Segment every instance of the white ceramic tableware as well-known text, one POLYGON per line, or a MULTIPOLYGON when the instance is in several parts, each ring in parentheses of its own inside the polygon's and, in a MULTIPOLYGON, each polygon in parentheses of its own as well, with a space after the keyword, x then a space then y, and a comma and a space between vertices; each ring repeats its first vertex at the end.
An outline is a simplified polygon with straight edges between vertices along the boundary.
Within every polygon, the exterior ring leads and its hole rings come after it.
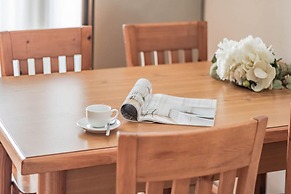
POLYGON ((112 121, 116 119, 119 113, 120 112, 116 109, 112 109, 110 106, 102 104, 95 104, 87 107, 86 108, 86 117, 89 124, 94 127, 103 127, 105 126, 112 121))
MULTIPOLYGON (((107 129, 104 125, 104 127, 94 127, 89 124, 86 117, 83 118, 77 121, 77 125, 82 128, 87 132, 92 133, 104 133, 106 134, 107 129)), ((113 120, 110 124, 110 131, 117 129, 121 124, 121 122, 117 119, 113 120)))

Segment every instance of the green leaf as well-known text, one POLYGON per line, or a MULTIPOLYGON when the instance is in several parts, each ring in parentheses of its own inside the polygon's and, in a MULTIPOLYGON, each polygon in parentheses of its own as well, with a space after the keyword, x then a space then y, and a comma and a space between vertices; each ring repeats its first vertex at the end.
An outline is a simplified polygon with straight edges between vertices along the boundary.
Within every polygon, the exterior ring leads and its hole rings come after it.
POLYGON ((275 79, 273 82, 273 89, 280 89, 284 88, 281 80, 275 79))
POLYGON ((212 63, 216 63, 217 60, 216 55, 214 55, 211 61, 212 63))

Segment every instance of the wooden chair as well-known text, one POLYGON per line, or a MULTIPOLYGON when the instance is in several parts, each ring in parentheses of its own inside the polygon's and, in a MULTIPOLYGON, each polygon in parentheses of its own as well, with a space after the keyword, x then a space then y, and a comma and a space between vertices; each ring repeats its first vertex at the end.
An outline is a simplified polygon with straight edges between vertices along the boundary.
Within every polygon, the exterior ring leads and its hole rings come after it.
POLYGON ((34 30, 10 31, 0 32, 0 61, 2 73, 2 76, 12 76, 41 74, 44 73, 46 74, 58 72, 60 73, 70 71, 79 71, 92 69, 92 26, 83 26, 81 27, 73 28, 51 29, 34 30))
MULTIPOLYGON (((92 69, 92 26, 83 26, 81 27, 71 28, 49 29, 33 30, 11 31, 0 32, 0 63, 2 72, 2 76, 13 76, 57 73, 63 73, 69 71, 75 71, 88 70, 92 69)), ((37 183, 38 178, 37 175, 25 176, 21 175, 13 165, 12 167, 12 194, 36 193, 38 188, 37 183)), ((1 156, 0 160, 3 164, 5 158, 1 156)))
POLYGON ((6 177, 10 176, 12 172, 12 167, 11 169, 12 164, 10 159, 5 150, 2 144, 0 144, 0 163, 1 169, 5 169, 4 171, 0 171, 0 193, 5 193, 10 194, 10 189, 11 181, 8 179, 4 177, 6 177))
POLYGON ((288 132, 287 146, 286 163, 286 170, 285 187, 285 194, 291 194, 291 102, 290 104, 290 122, 288 132))
POLYGON ((160 23, 142 24, 123 24, 123 32, 127 66, 150 65, 177 63, 180 62, 180 63, 196 61, 203 61, 207 60, 207 22, 203 21, 195 21, 191 22, 160 23))
POLYGON ((146 182, 146 194, 161 194, 163 190, 165 181, 172 180, 172 194, 189 194, 189 184, 193 177, 197 178, 195 194, 207 194, 212 192, 213 180, 215 175, 219 174, 218 194, 232 194, 236 176, 238 176, 236 190, 236 194, 249 194, 254 193, 259 161, 266 129, 267 121, 267 117, 262 116, 238 124, 234 124, 230 126, 198 129, 192 131, 150 132, 119 132, 119 136, 117 162, 117 190, 116 194, 136 194, 136 184, 140 182, 146 182))

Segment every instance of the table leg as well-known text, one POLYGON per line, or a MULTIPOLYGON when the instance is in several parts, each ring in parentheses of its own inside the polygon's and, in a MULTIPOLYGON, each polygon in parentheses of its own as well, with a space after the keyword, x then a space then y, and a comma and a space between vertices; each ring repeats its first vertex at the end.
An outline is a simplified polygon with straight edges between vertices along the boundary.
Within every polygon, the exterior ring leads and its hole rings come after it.
POLYGON ((62 194, 66 193, 66 172, 64 171, 61 171, 57 172, 51 172, 47 173, 39 174, 38 193, 41 194, 62 194))
POLYGON ((0 180, 0 193, 11 193, 11 182, 12 166, 12 162, 1 143, 0 144, 0 180))

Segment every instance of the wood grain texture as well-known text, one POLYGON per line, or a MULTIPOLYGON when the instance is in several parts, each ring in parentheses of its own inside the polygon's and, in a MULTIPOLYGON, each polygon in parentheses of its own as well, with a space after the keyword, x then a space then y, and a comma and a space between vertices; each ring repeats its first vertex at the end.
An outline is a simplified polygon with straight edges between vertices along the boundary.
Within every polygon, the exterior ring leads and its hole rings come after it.
POLYGON ((21 173, 13 164, 12 167, 12 186, 13 194, 36 194, 38 189, 38 176, 37 174, 29 175, 21 175, 21 173))
MULTIPOLYGON (((126 55, 127 66, 139 66, 139 53, 144 51, 145 55, 145 65, 150 65, 154 64, 151 55, 152 52, 155 51, 161 52, 168 51, 171 53, 172 57, 171 63, 179 63, 178 50, 182 50, 187 51, 183 60, 179 62, 193 62, 192 57, 192 53, 188 50, 194 49, 198 49, 198 61, 207 61, 207 22, 203 21, 195 21, 191 22, 182 22, 160 23, 132 24, 124 24, 123 27, 124 43, 125 47, 126 55)), ((164 56, 158 54, 159 58, 159 64, 165 64, 164 56)))
POLYGON ((206 128, 200 130, 190 131, 154 132, 120 132, 119 135, 117 161, 117 194, 133 194, 137 192, 135 187, 137 182, 146 182, 152 185, 152 189, 146 192, 147 194, 154 193, 162 193, 164 186, 163 181, 174 180, 174 184, 172 194, 184 194, 189 193, 190 185, 190 178, 208 176, 211 178, 200 178, 199 182, 196 186, 197 190, 196 194, 212 193, 212 175, 221 174, 222 182, 218 186, 218 194, 232 194, 234 190, 234 184, 236 176, 238 177, 236 192, 237 194, 250 193, 254 193, 259 161, 261 154, 267 123, 267 117, 261 116, 250 120, 222 127, 206 128))
MULTIPOLYGON (((43 74, 43 66, 42 57, 51 57, 51 72, 55 73, 59 71, 59 65, 56 58, 63 55, 67 56, 66 61, 67 61, 66 70, 69 71, 74 71, 74 66, 73 55, 78 54, 82 54, 82 69, 85 70, 92 69, 91 65, 92 63, 92 26, 84 26, 80 28, 51 29, 15 31, 3 32, 0 33, 0 62, 3 76, 10 76, 14 74, 12 64, 12 60, 16 59, 19 60, 21 75, 28 75, 28 65, 27 58, 35 58, 35 74, 43 74)), ((19 190, 24 192, 35 193, 29 191, 35 190, 34 186, 30 189, 31 182, 35 182, 33 177, 31 181, 29 176, 22 177, 20 174, 16 173, 15 180, 18 182, 14 182, 13 187, 16 193, 19 190)))
POLYGON ((35 30, 9 31, 0 32, 0 45, 1 49, 0 56, 2 72, 2 76, 9 76, 14 75, 12 61, 15 60, 20 60, 20 67, 21 75, 28 75, 27 59, 32 58, 36 59, 35 72, 37 73, 43 73, 43 65, 38 61, 45 57, 51 57, 51 72, 59 72, 58 64, 53 61, 59 56, 65 56, 69 57, 67 70, 72 72, 72 60, 69 59, 76 54, 82 54, 82 69, 87 70, 92 69, 92 26, 83 26, 78 28, 47 29, 35 30))
POLYGON ((64 171, 61 171, 57 172, 51 172, 39 174, 38 180, 39 179, 38 193, 41 194, 65 194, 66 192, 66 174, 64 171))
POLYGON ((287 149, 286 166, 286 170, 285 187, 285 194, 291 194, 291 102, 290 104, 290 121, 288 133, 287 149))
POLYGON ((0 145, 0 193, 7 194, 11 192, 11 178, 12 168, 12 164, 11 160, 7 154, 1 143, 0 145))
MULTIPOLYGON (((153 83, 154 93, 165 93, 171 95, 196 98, 214 98, 218 100, 218 104, 215 125, 218 126, 247 119, 249 115, 253 116, 263 114, 269 117, 267 136, 270 142, 287 141, 287 127, 289 123, 289 111, 288 107, 291 96, 291 90, 267 90, 260 93, 255 93, 228 83, 215 80, 209 77, 208 72, 210 63, 200 63, 142 67, 107 69, 92 71, 85 71, 81 73, 71 73, 50 76, 42 75, 26 77, 5 77, 0 80, 0 105, 0 117, 5 127, 0 135, 7 145, 7 149, 11 147, 11 157, 16 150, 5 138, 9 133, 20 152, 14 155, 23 154, 18 157, 22 164, 15 166, 22 167, 26 174, 39 172, 27 165, 32 164, 36 166, 44 164, 46 159, 57 157, 66 161, 68 155, 81 156, 79 160, 75 160, 77 165, 83 156, 93 153, 104 153, 104 159, 98 159, 107 163, 116 161, 114 152, 106 154, 107 148, 117 148, 117 143, 116 131, 174 131, 182 129, 191 130, 201 128, 153 124, 135 123, 126 122, 120 115, 121 126, 108 137, 86 133, 76 125, 77 120, 85 116, 85 107, 90 104, 99 103, 108 104, 115 108, 119 108, 128 93, 138 78, 145 76, 153 83), (108 74, 112 76, 108 80, 108 74), (32 103, 21 103, 24 101, 32 103)), ((56 170, 70 164, 63 164, 62 167, 55 165, 56 170)), ((41 166, 38 170, 42 172, 46 169, 41 166)), ((14 156, 11 160, 17 160, 14 156)))
MULTIPOLYGON (((291 96, 291 90, 267 90, 257 93, 234 85, 230 83, 214 80, 209 75, 210 62, 199 62, 199 63, 179 64, 156 66, 104 69, 75 73, 44 75, 12 77, 1 77, 0 82, 0 140, 18 170, 23 174, 42 173, 63 170, 77 169, 81 167, 88 167, 96 165, 107 165, 116 163, 117 149, 117 132, 121 131, 144 132, 142 131, 155 132, 178 131, 183 130, 190 131, 204 129, 200 127, 190 126, 181 126, 127 122, 120 115, 121 126, 112 132, 109 138, 102 134, 89 134, 76 125, 77 121, 85 116, 85 107, 91 104, 102 103, 107 104, 114 108, 119 108, 136 81, 141 77, 145 77, 153 83, 153 92, 192 98, 214 98, 218 100, 217 112, 215 126, 221 126, 242 121, 257 115, 265 115, 269 118, 259 171, 263 173, 268 171, 281 170, 286 167, 286 146, 290 113, 289 107, 291 96), (74 158, 68 163, 68 158, 74 158)), ((84 183, 84 179, 79 181, 84 183)))

